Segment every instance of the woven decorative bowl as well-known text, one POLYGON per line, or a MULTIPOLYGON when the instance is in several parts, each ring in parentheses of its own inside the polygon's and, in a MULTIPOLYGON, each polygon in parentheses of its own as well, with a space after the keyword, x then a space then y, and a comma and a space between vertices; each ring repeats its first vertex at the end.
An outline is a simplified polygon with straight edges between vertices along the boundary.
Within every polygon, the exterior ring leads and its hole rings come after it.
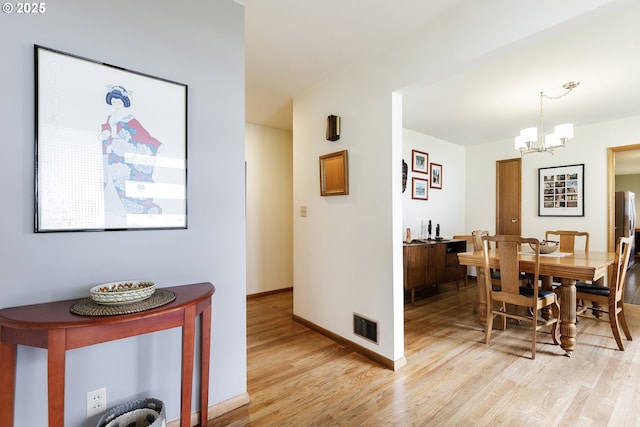
POLYGON ((163 402, 154 398, 148 398, 146 399, 139 399, 119 405, 107 411, 99 420, 96 427, 127 427, 131 426, 140 427, 166 427, 166 414, 163 402))
MULTIPOLYGON (((540 242, 540 254, 547 254, 555 252, 558 248, 559 247, 557 242, 552 242, 544 240, 540 242)), ((530 244, 531 248, 535 251, 535 246, 530 244)))
POLYGON ((155 282, 140 280, 134 280, 132 281, 125 281, 106 283, 93 287, 90 291, 91 297, 96 303, 103 304, 126 304, 141 301, 151 296, 155 291, 155 282))

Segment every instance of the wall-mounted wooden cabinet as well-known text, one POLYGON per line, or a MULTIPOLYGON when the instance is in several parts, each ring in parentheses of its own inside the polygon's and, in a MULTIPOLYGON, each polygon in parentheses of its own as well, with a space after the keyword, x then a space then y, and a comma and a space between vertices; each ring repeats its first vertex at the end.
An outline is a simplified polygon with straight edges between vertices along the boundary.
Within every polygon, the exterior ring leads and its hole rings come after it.
POLYGON ((456 240, 430 241, 418 241, 409 244, 405 243, 403 248, 404 252, 404 290, 410 292, 412 305, 415 297, 415 289, 445 283, 450 281, 463 279, 467 273, 466 266, 459 265, 457 254, 466 251, 466 240, 456 240))

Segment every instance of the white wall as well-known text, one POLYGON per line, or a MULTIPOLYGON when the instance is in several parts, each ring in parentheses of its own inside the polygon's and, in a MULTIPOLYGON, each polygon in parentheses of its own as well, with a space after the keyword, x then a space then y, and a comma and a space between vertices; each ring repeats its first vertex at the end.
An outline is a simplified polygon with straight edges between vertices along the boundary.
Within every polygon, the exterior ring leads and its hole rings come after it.
MULTIPOLYGON (((391 187, 395 185, 400 194, 401 146, 391 148, 392 124, 391 92, 370 91, 381 83, 364 78, 346 88, 343 83, 319 88, 320 100, 312 96, 295 99, 294 107, 294 210, 304 205, 309 209, 307 218, 294 217, 294 313, 312 322, 395 360, 394 353, 393 329, 396 323, 390 306, 397 297, 393 292, 393 237, 401 243, 400 233, 393 234, 393 208, 391 187), (319 155, 348 149, 349 195, 321 197, 319 182, 319 155), (354 312, 379 322, 380 343, 376 345, 355 336, 352 331, 354 312), (342 136, 336 144, 325 141, 325 119, 330 114, 341 116, 342 136), (397 159, 396 176, 392 175, 392 157, 397 159), (371 120, 372 116, 381 120, 371 120)), ((398 232, 401 225, 401 216, 398 222, 398 232)))
POLYGON ((247 124, 246 128, 247 224, 247 295, 293 287, 293 190, 292 141, 291 132, 272 129, 251 124, 247 124))
MULTIPOLYGON (((640 116, 585 126, 576 126, 574 139, 569 141, 565 149, 558 150, 553 154, 529 154, 522 159, 522 235, 530 237, 544 238, 544 231, 551 229, 572 229, 588 231, 590 235, 590 249, 600 251, 607 251, 607 182, 608 178, 607 163, 607 147, 638 144, 640 140, 640 116), (538 217, 538 168, 568 165, 585 164, 585 217, 538 217)), ((467 159, 474 159, 467 162, 466 195, 468 202, 466 206, 466 229, 485 229, 495 233, 495 161, 520 156, 513 148, 513 141, 507 140, 467 148, 467 159)))
POLYGON ((411 228, 412 238, 428 237, 426 232, 428 220, 432 220, 432 237, 435 237, 436 225, 440 224, 440 235, 448 239, 457 234, 470 234, 472 230, 465 230, 465 152, 464 147, 408 129, 403 130, 403 159, 407 162, 408 170, 407 189, 402 195, 403 203, 403 230, 411 228), (442 164, 442 189, 428 188, 428 200, 422 200, 412 199, 412 188, 411 179, 415 177, 429 180, 431 175, 411 171, 412 149, 428 153, 430 163, 442 164), (421 229, 425 229, 423 237, 421 229))
MULTIPOLYGON (((0 170, 2 213, 0 224, 0 307, 87 296, 90 286, 112 280, 150 278, 161 287, 207 281, 213 282, 217 289, 213 299, 212 360, 210 384, 210 404, 246 393, 245 247, 244 168, 244 43, 243 8, 231 0, 198 3, 190 7, 178 2, 144 0, 134 1, 87 2, 80 0, 59 0, 48 4, 43 15, 0 14, 0 26, 3 88, 0 100, 0 114, 3 132, 3 166, 0 170), (33 234, 34 193, 34 107, 33 44, 39 44, 100 61, 188 84, 188 230, 33 234)), ((67 352, 65 425, 74 426, 94 426, 96 420, 85 420, 85 396, 87 391, 106 386, 109 406, 141 396, 153 396, 165 401, 169 420, 178 418, 180 391, 180 331, 172 330, 67 352)), ((47 426, 46 399, 46 351, 20 346, 18 352, 15 426, 47 426)))

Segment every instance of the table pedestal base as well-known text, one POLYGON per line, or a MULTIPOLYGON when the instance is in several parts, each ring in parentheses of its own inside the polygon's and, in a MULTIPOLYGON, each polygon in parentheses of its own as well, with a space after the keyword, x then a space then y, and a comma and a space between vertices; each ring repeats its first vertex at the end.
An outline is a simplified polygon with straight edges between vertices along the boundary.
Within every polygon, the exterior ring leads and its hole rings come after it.
POLYGON ((561 281, 560 294, 560 306, 561 310, 560 321, 560 336, 561 347, 565 352, 566 356, 571 357, 575 348, 577 331, 576 326, 576 308, 575 303, 570 303, 576 300, 576 280, 563 278, 561 281))

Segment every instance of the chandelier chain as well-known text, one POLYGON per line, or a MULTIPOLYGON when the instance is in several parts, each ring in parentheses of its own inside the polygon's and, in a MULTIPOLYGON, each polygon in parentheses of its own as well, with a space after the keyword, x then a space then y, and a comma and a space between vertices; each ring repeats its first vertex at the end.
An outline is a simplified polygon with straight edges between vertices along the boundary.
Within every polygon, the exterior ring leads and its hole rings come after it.
POLYGON ((560 99, 566 96, 581 83, 579 82, 568 82, 563 85, 563 87, 566 91, 563 93, 557 96, 550 96, 544 93, 545 92, 540 92, 541 96, 547 99, 551 100, 555 100, 560 99))

